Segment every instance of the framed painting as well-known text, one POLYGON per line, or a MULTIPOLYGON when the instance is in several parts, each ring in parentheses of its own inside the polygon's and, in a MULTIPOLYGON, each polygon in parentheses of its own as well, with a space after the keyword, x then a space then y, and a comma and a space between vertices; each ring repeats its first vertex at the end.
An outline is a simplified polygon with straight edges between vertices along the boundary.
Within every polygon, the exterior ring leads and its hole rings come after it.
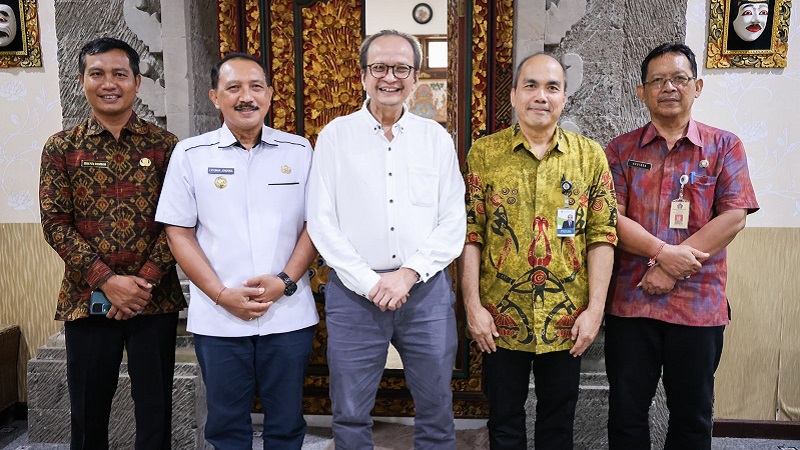
POLYGON ((0 68, 19 67, 42 67, 36 0, 0 0, 0 68))
POLYGON ((708 41, 707 68, 728 68, 732 67, 751 68, 784 68, 787 64, 788 41, 791 0, 711 0, 708 41))

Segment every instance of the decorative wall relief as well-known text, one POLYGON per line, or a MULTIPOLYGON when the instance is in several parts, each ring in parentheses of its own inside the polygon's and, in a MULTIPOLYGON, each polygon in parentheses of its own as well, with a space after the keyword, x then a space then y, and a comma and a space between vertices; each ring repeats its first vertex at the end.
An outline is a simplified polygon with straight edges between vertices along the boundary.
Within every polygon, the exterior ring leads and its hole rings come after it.
POLYGON ((752 68, 784 68, 787 64, 789 27, 791 0, 711 0, 706 68, 727 68, 731 67, 752 68))
POLYGON ((17 67, 42 67, 42 62, 36 0, 0 0, 0 68, 17 67))

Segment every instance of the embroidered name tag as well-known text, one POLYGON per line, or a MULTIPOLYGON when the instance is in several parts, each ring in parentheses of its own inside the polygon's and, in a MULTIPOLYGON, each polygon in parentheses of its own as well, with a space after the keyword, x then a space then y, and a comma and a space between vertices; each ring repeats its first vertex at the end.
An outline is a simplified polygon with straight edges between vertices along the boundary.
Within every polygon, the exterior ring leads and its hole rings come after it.
POLYGON ((225 168, 209 167, 208 170, 208 174, 221 174, 230 175, 234 174, 234 168, 225 168))
POLYGON ((83 160, 85 161, 81 161, 81 166, 84 167, 93 167, 104 168, 108 168, 108 161, 91 161, 83 160))
POLYGON ((643 162, 632 160, 628 160, 626 164, 630 167, 635 167, 644 169, 649 170, 653 167, 651 163, 643 162))

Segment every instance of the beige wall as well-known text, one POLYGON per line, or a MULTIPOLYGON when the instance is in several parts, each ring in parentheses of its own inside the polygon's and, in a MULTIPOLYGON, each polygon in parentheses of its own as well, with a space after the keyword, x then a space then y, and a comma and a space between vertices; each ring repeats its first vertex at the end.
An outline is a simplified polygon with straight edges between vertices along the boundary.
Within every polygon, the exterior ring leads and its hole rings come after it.
POLYGON ((53 319, 57 294, 62 272, 59 256, 44 242, 39 222, 38 197, 38 177, 41 149, 47 137, 61 129, 61 111, 59 94, 54 9, 54 0, 38 0, 43 67, 26 69, 14 68, 0 70, 0 188, 0 303, 0 324, 18 324, 23 332, 18 369, 20 401, 27 401, 26 386, 27 360, 35 355, 36 349, 45 343, 47 338, 61 327, 53 319))
POLYGON ((56 303, 56 298, 63 270, 62 261, 43 239, 41 225, 37 223, 0 224, 0 295, 2 295, 2 306, 0 310, 0 324, 19 324, 22 334, 18 374, 20 401, 27 402, 26 383, 27 360, 36 355, 36 349, 45 343, 48 337, 60 329, 61 323, 53 320, 56 303))
POLYGON ((800 228, 746 228, 729 247, 729 280, 727 293, 732 309, 732 321, 726 330, 723 355, 716 379, 715 417, 720 418, 770 420, 776 420, 776 405, 781 405, 784 410, 779 419, 800 421, 800 335, 798 324, 800 320, 800 278, 795 275, 800 269, 799 246, 800 228))
POLYGON ((709 6, 707 0, 689 0, 687 6, 687 25, 686 42, 698 56, 699 75, 705 84, 692 112, 695 119, 736 133, 745 144, 751 176, 761 209, 748 217, 748 226, 729 247, 729 280, 727 293, 733 310, 733 319, 726 331, 723 357, 717 374, 715 416, 719 418, 773 420, 800 420, 800 322, 800 282, 795 274, 800 272, 800 129, 796 124, 797 110, 800 98, 800 19, 792 18, 789 35, 788 67, 784 69, 705 69, 709 6))

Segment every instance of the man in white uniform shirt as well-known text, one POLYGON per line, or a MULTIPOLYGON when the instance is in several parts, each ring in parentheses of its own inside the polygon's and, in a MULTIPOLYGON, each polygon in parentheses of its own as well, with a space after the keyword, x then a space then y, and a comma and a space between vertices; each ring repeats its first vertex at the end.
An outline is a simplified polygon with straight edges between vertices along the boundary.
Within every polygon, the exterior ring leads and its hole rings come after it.
POLYGON ((224 118, 224 125, 218 130, 181 141, 173 152, 155 219, 165 223, 171 251, 191 282, 188 330, 194 334, 195 349, 207 389, 208 416, 204 437, 217 449, 252 448, 251 410, 256 387, 264 408, 264 449, 301 449, 306 427, 302 414, 302 390, 304 371, 310 354, 317 315, 306 270, 317 253, 305 230, 305 196, 312 151, 307 139, 275 130, 263 125, 273 95, 263 65, 249 55, 231 53, 212 69, 210 98, 224 118))
POLYGON ((454 299, 447 267, 462 252, 466 221, 463 208, 464 186, 451 136, 436 122, 410 114, 403 103, 416 85, 421 56, 418 42, 408 34, 386 29, 368 38, 361 46, 362 83, 368 98, 361 110, 328 123, 319 135, 309 185, 308 233, 332 270, 326 290, 326 316, 334 438, 336 447, 354 450, 373 449, 370 413, 385 364, 389 342, 393 342, 403 361, 405 378, 415 403, 415 449, 455 449, 451 381, 457 343, 454 299))

